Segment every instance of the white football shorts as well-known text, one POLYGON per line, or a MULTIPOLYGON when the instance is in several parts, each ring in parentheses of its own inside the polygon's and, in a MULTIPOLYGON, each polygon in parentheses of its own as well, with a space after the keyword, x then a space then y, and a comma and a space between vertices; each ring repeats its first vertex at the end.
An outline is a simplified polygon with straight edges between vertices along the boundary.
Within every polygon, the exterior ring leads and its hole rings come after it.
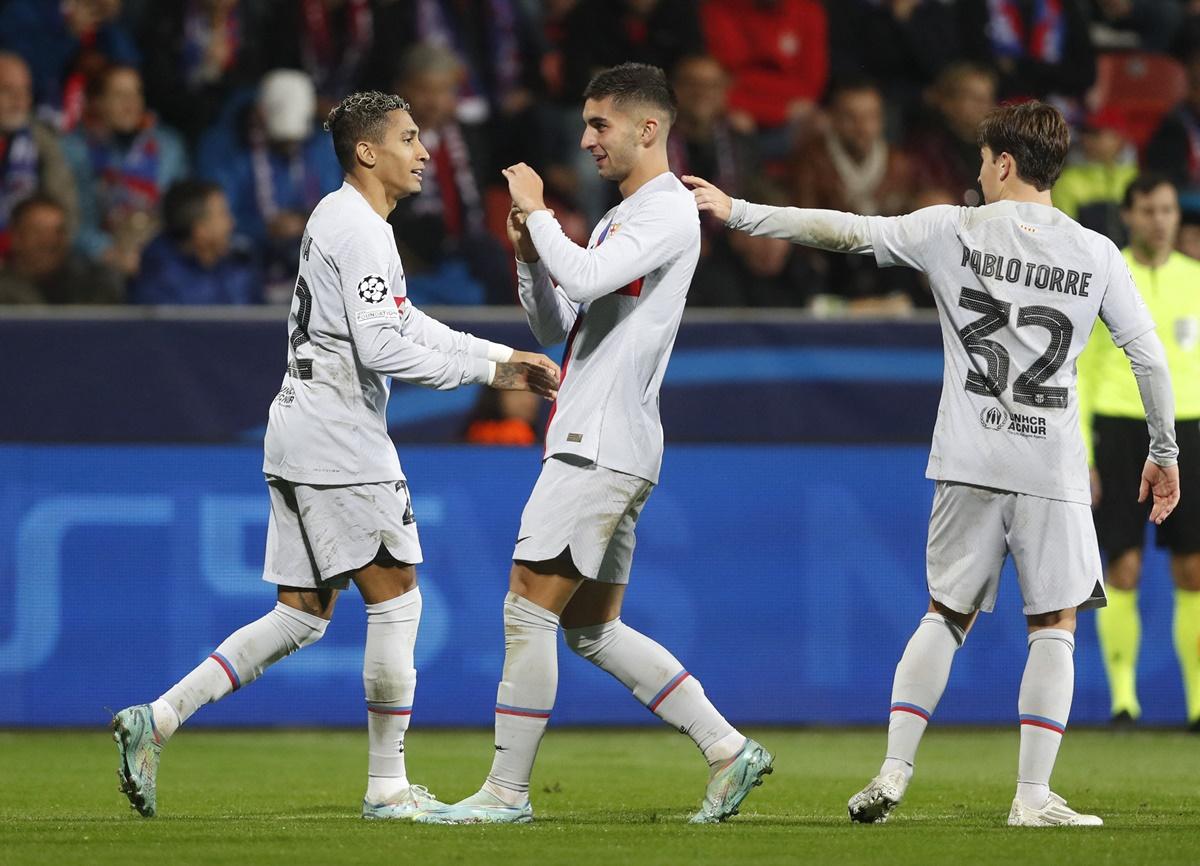
POLYGON ((349 573, 373 562, 382 547, 398 562, 415 565, 423 561, 415 520, 406 481, 393 481, 343 486, 308 485, 295 483, 273 476, 267 476, 270 504, 264 572, 264 580, 283 586, 344 589, 349 585, 349 573))
POLYGON ((1087 505, 959 483, 937 481, 930 523, 927 550, 927 579, 931 598, 951 609, 966 614, 979 610, 990 613, 994 608, 1002 566, 1010 553, 1013 557, 1026 616, 1071 608, 1103 607, 1106 603, 1101 562, 1091 510, 1087 505))
POLYGON ((518 561, 539 562, 555 559, 568 549, 573 563, 584 577, 605 583, 624 584, 628 582, 636 540, 635 527, 640 513, 654 486, 650 481, 586 462, 552 456, 544 461, 542 470, 523 512, 513 559, 518 561))

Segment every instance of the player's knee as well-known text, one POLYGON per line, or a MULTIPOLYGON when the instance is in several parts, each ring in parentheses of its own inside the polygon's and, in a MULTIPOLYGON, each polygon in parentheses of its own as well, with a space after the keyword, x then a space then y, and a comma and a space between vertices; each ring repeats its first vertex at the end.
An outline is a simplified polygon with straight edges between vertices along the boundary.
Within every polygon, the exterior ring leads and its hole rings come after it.
POLYGON ((400 700, 403 695, 411 695, 415 690, 417 672, 413 668, 403 669, 387 663, 369 661, 364 663, 363 676, 364 691, 368 701, 389 702, 400 700))
POLYGON ((329 624, 328 620, 314 614, 298 610, 280 602, 276 606, 273 612, 282 628, 286 633, 295 651, 315 643, 323 637, 329 624))
POLYGON ((618 618, 605 623, 577 628, 568 628, 563 630, 564 637, 568 647, 578 655, 597 664, 607 649, 616 638, 623 624, 618 618))
POLYGON ((962 646, 969 628, 969 622, 965 625, 938 611, 931 611, 923 616, 922 623, 929 623, 939 628, 944 628, 952 637, 958 647, 962 646))

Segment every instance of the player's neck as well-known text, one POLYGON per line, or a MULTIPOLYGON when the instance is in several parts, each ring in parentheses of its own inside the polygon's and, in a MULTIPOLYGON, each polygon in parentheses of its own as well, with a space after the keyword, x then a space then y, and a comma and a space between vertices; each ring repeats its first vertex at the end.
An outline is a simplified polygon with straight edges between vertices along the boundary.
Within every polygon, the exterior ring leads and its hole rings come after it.
POLYGON ((1002 188, 998 197, 997 201, 1011 201, 1017 203, 1032 203, 1052 207, 1053 203, 1050 190, 1039 191, 1030 184, 1019 183, 1002 188))
POLYGON ((358 191, 372 208, 382 219, 386 220, 396 205, 396 201, 389 196, 381 183, 373 178, 364 179, 354 174, 346 174, 346 181, 358 191))
POLYGON ((1142 266, 1155 269, 1165 265, 1172 252, 1172 248, 1158 249, 1142 244, 1131 243, 1130 247, 1135 261, 1142 266))
POLYGON ((623 198, 628 198, 638 191, 641 187, 654 178, 669 170, 669 165, 665 149, 647 155, 645 159, 619 184, 619 189, 623 198))

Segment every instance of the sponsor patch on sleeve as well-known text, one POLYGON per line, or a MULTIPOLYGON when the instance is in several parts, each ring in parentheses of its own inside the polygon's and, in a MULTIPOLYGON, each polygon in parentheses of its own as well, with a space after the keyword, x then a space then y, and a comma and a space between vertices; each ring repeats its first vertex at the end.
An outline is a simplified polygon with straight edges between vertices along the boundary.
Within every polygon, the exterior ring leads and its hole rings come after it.
POLYGON ((400 314, 398 309, 394 307, 382 307, 384 308, 362 310, 358 311, 355 316, 356 322, 361 323, 382 319, 393 320, 399 320, 400 314))

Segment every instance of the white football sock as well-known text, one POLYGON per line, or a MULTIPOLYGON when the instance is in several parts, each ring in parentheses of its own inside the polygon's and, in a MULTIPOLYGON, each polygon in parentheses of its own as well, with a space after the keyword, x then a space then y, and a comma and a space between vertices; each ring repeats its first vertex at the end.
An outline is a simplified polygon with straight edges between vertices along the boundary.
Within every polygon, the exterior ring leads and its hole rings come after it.
POLYGON ((612 675, 633 692, 634 696, 668 724, 692 738, 712 767, 736 755, 745 743, 745 738, 730 725, 706 697, 700 683, 688 673, 671 653, 655 641, 626 625, 618 618, 603 624, 564 631, 566 642, 576 653, 612 675))
POLYGON ((1060 629, 1039 629, 1030 634, 1028 640, 1028 657, 1019 693, 1020 739, 1017 797, 1022 803, 1036 809, 1044 806, 1049 796, 1049 781, 1068 719, 1073 697, 1074 675, 1073 661, 1074 639, 1072 632, 1060 629))
POLYGON ((314 643, 322 637, 329 621, 278 602, 267 615, 243 627, 225 639, 212 654, 151 705, 155 725, 164 741, 202 705, 214 702, 258 678, 267 667, 299 649, 314 643))
POLYGON ((880 771, 880 775, 898 770, 911 779, 916 753, 922 736, 947 684, 955 652, 961 645, 965 636, 961 628, 938 613, 927 613, 910 639, 896 669, 892 693, 886 757, 880 771))
POLYGON ((504 603, 505 656, 502 680, 498 686, 495 716, 495 756, 484 789, 511 805, 520 805, 528 800, 529 782, 537 751, 555 701, 557 686, 557 634, 560 617, 528 600, 509 591, 504 603))
POLYGON ((389 802, 408 789, 404 751, 404 738, 410 722, 416 682, 414 663, 414 649, 422 608, 422 597, 418 587, 390 600, 366 606, 367 618, 366 644, 364 655, 363 680, 367 705, 369 750, 367 800, 373 803, 389 802))

